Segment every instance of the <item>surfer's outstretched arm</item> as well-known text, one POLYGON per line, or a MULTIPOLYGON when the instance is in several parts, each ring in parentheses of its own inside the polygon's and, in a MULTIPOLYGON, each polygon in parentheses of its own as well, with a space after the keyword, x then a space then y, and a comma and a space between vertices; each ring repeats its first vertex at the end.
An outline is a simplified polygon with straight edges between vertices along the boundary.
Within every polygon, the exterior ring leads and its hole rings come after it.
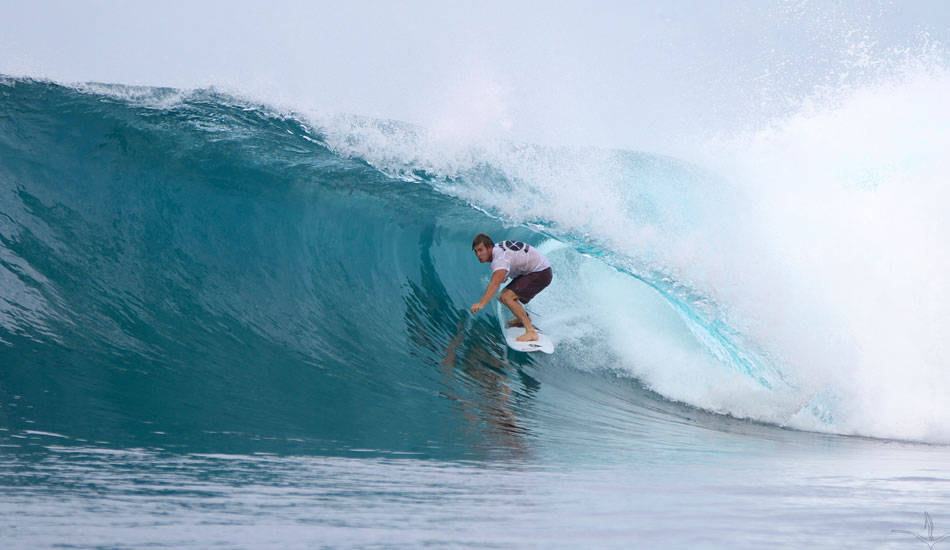
POLYGON ((481 299, 476 303, 471 306, 470 310, 473 314, 484 308, 492 299, 495 295, 498 289, 507 277, 508 271, 504 269, 500 269, 493 272, 487 288, 481 299))

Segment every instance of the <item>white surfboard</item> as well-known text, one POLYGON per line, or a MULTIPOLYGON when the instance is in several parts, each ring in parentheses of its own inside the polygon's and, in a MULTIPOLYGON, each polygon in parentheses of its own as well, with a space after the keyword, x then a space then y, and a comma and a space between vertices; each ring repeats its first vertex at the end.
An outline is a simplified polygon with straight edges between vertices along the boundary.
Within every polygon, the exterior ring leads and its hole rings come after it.
POLYGON ((503 328, 503 332, 507 345, 514 350, 524 352, 534 352, 538 351, 550 354, 554 353, 554 345, 549 336, 543 333, 535 327, 539 337, 537 341, 531 341, 523 342, 517 341, 517 338, 525 333, 524 327, 506 327, 503 328))
POLYGON ((554 353, 554 346, 553 341, 536 326, 534 327, 539 337, 537 341, 520 342, 516 339, 525 333, 524 327, 508 327, 507 320, 511 314, 505 315, 506 309, 498 302, 496 302, 496 312, 500 327, 507 344, 511 349, 522 352, 534 352, 539 351, 550 354, 554 353))

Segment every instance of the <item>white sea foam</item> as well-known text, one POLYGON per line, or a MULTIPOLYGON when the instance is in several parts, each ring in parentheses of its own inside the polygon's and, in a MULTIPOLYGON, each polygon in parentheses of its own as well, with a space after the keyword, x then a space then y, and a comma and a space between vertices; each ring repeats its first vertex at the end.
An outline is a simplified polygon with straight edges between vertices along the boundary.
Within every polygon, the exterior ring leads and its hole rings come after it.
POLYGON ((888 70, 872 84, 819 90, 794 112, 746 133, 713 139, 692 157, 701 170, 670 159, 591 149, 552 149, 487 139, 478 127, 469 141, 459 140, 463 127, 448 131, 338 117, 319 121, 329 146, 342 154, 362 158, 387 172, 411 181, 425 175, 439 188, 515 224, 540 224, 552 232, 591 243, 649 281, 666 285, 674 297, 688 301, 710 323, 720 321, 734 332, 734 344, 755 354, 780 374, 782 385, 765 392, 722 372, 714 349, 697 350, 683 338, 684 322, 676 329, 654 304, 646 322, 637 304, 621 307, 640 291, 601 277, 593 286, 601 290, 619 285, 607 298, 594 291, 565 307, 590 308, 595 329, 625 343, 614 350, 627 369, 661 394, 707 409, 802 428, 900 439, 950 441, 944 419, 950 417, 950 343, 950 297, 943 280, 950 269, 950 166, 945 129, 950 127, 950 75, 939 62, 904 63, 900 71, 888 70))
POLYGON ((950 161, 946 130, 950 125, 950 73, 938 67, 919 67, 884 82, 845 93, 825 106, 812 106, 765 129, 711 143, 706 161, 745 189, 749 200, 749 227, 757 234, 756 244, 732 243, 726 247, 733 268, 730 277, 744 282, 723 298, 756 322, 756 339, 767 344, 797 377, 812 386, 830 388, 838 397, 836 429, 844 432, 896 438, 949 441, 950 431, 944 420, 950 416, 950 347, 945 336, 950 332, 950 295, 943 280, 950 267, 950 161))

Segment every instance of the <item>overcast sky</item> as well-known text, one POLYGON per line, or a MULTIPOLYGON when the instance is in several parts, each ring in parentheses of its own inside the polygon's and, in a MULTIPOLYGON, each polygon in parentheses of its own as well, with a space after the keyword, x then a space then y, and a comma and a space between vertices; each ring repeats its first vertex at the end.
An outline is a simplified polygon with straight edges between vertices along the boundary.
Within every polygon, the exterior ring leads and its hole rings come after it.
POLYGON ((780 108, 818 84, 855 77, 894 47, 918 47, 921 43, 950 42, 950 1, 823 1, 521 2, 499 1, 459 2, 259 2, 243 1, 100 2, 0 0, 0 73, 50 78, 67 82, 90 81, 187 88, 214 84, 293 107, 399 119, 428 125, 455 124, 503 136, 542 142, 654 149, 684 133, 729 128, 780 108))

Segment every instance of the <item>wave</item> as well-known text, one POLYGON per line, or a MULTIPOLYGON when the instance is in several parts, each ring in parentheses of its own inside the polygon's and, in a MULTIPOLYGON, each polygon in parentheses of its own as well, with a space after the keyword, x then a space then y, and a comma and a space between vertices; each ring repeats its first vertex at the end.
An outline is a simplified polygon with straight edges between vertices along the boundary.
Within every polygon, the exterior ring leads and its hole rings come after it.
MULTIPOLYGON (((743 185, 756 178, 733 169, 746 159, 739 141, 716 144, 726 161, 699 165, 664 156, 621 151, 563 149, 492 141, 462 143, 408 124, 349 116, 328 117, 282 111, 212 89, 189 91, 104 85, 72 86, 10 77, 0 81, 0 364, 0 414, 9 428, 60 434, 82 441, 121 441, 129 445, 216 446, 209 441, 280 441, 280 449, 307 449, 326 453, 370 449, 456 457, 524 446, 539 391, 538 370, 613 373, 637 380, 629 395, 672 418, 697 417, 694 408, 773 424, 840 433, 945 441, 940 424, 920 418, 921 410, 941 411, 929 395, 919 408, 862 409, 856 406, 872 396, 902 405, 916 385, 880 395, 866 377, 897 366, 893 356, 869 364, 845 352, 866 345, 840 346, 840 340, 856 334, 824 329, 862 310, 811 308, 847 282, 834 278, 828 288, 811 286, 815 257, 790 274, 776 270, 808 253, 802 241, 773 240, 792 218, 777 216, 773 227, 762 222, 783 209, 765 201, 779 190, 743 185), (508 354, 490 315, 470 316, 466 308, 483 290, 487 275, 470 253, 471 236, 480 231, 547 245, 556 271, 555 283, 532 303, 533 313, 560 347, 550 359, 508 354), (849 377, 818 376, 832 361, 849 377), (906 430, 908 415, 922 424, 906 430)), ((590 418, 600 418, 598 384, 583 377, 570 394, 590 418)), ((947 365, 946 347, 915 359, 925 375, 947 365)), ((931 287, 930 322, 937 321, 947 295, 931 287)), ((932 244, 939 245, 949 234, 938 224, 932 244)), ((901 333, 908 345, 931 340, 901 333)), ((838 232, 827 241, 837 246, 849 236, 838 232)), ((853 197, 846 192, 833 203, 839 207, 853 197)))

